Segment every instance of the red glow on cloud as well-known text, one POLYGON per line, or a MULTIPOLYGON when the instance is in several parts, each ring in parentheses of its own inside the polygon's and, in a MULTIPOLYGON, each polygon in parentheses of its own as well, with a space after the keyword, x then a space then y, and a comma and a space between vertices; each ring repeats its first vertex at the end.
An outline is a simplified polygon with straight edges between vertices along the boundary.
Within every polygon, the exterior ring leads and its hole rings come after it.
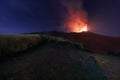
POLYGON ((69 3, 67 0, 63 0, 63 3, 62 3, 65 8, 66 8, 67 12, 67 14, 62 16, 65 16, 64 19, 63 23, 64 29, 68 31, 69 32, 79 32, 88 31, 87 28, 87 19, 88 21, 87 17, 87 13, 86 13, 84 9, 83 11, 82 5, 82 1, 80 4, 79 0, 74 0, 76 1, 69 0, 69 3))

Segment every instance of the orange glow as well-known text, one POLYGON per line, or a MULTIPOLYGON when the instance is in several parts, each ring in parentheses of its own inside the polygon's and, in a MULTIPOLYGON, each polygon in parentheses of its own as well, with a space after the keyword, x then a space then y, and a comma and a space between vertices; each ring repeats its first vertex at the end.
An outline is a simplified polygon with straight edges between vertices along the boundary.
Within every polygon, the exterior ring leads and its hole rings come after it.
POLYGON ((71 12, 73 11, 69 12, 72 13, 66 16, 66 21, 65 19, 64 25, 65 29, 66 29, 70 32, 81 32, 88 31, 87 26, 87 18, 84 12, 75 11, 71 12))
POLYGON ((84 32, 88 31, 87 26, 86 24, 86 26, 82 28, 79 32, 84 32))
POLYGON ((87 15, 86 11, 82 8, 82 2, 80 5, 80 1, 82 0, 59 0, 62 1, 62 4, 65 9, 65 14, 63 16, 64 19, 62 23, 63 29, 67 31, 68 32, 79 32, 88 31, 87 28, 87 24, 88 18, 87 20, 87 15))
POLYGON ((84 32, 88 31, 87 26, 88 25, 82 26, 84 27, 80 26, 76 25, 78 26, 74 26, 71 28, 73 32, 84 32))

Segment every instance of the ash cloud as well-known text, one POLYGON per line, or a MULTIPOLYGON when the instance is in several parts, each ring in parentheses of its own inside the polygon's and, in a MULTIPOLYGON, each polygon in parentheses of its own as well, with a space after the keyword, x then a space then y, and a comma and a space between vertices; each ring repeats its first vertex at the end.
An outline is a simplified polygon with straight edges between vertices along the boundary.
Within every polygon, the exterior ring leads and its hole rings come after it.
POLYGON ((63 8, 62 13, 63 15, 62 26, 65 26, 62 28, 66 31, 71 32, 76 32, 74 31, 79 30, 83 27, 81 26, 85 26, 86 25, 88 20, 87 19, 87 13, 83 8, 82 0, 60 0, 61 5, 63 8))

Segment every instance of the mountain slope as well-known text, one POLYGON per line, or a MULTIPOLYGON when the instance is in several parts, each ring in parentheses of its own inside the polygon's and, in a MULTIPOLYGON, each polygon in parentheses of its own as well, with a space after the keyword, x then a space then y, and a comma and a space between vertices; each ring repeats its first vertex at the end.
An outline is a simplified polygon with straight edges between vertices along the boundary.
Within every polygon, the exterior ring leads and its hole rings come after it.
MULTIPOLYGON (((0 69, 0 80, 38 80, 50 80, 48 79, 57 80, 97 80, 108 80, 106 76, 105 77, 104 72, 101 68, 97 62, 94 57, 89 56, 88 54, 92 54, 91 53, 84 51, 83 51, 81 47, 78 47, 81 45, 78 45, 65 41, 55 39, 51 38, 47 38, 45 42, 41 45, 31 51, 29 48, 26 52, 22 52, 22 55, 17 54, 19 55, 12 57, 11 56, 8 60, 2 61, 1 60, 0 69), (89 67, 90 64, 93 67, 89 67), (91 63, 88 62, 91 61, 91 63), (92 61, 91 59, 92 57, 92 61), (89 71, 90 70, 92 71, 89 71)), ((5 55, 4 58, 6 58, 5 55)), ((47 37, 42 37, 45 38, 47 37)))
MULTIPOLYGON (((86 51, 81 45, 70 42, 63 39, 53 37, 44 35, 38 35, 40 38, 40 43, 36 45, 32 46, 36 48, 27 48, 27 50, 19 53, 17 51, 16 55, 17 54, 16 56, 7 56, 9 55, 4 56, 4 60, 1 60, 0 67, 0 80, 109 80, 110 77, 113 80, 118 80, 120 79, 119 75, 119 71, 120 69, 115 67, 116 66, 120 66, 120 62, 119 64, 120 59, 118 58, 117 60, 116 56, 111 56, 112 58, 104 58, 96 54, 96 55, 91 54, 91 52, 86 51), (118 62, 112 66, 109 65, 111 64, 115 61, 113 61, 114 57, 118 62), (106 65, 103 65, 103 62, 104 60, 105 62, 106 65), (108 70, 111 68, 112 67, 112 70, 108 70), (112 74, 108 74, 108 72, 110 73, 112 74), (20 54, 22 54, 23 55, 18 55, 20 54), (9 58, 9 59, 6 58, 10 57, 9 58), (107 59, 108 62, 106 62, 107 59)), ((27 38, 26 45, 29 40, 28 36, 27 38)), ((11 52, 11 55, 13 55, 16 53, 13 54, 11 52)), ((26 36, 28 35, 23 35, 26 36)))
POLYGON ((52 31, 54 32, 41 33, 43 34, 52 35, 50 36, 60 37, 71 41, 77 43, 83 44, 86 49, 93 52, 97 53, 110 54, 116 55, 120 55, 120 37, 113 37, 105 36, 97 34, 90 32, 75 33, 68 33, 58 32, 52 31))

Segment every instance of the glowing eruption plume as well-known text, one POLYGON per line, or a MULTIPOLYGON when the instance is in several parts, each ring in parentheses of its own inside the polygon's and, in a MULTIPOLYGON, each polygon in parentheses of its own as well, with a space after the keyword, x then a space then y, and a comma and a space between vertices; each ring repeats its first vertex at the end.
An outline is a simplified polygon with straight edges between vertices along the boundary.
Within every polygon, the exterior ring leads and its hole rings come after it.
POLYGON ((66 10, 66 14, 65 12, 64 17, 63 23, 64 29, 70 32, 80 32, 87 31, 87 24, 86 26, 87 22, 87 13, 83 10, 82 5, 82 1, 80 0, 62 0, 62 4, 66 10))
POLYGON ((74 32, 84 32, 88 31, 87 26, 88 25, 84 26, 81 28, 79 26, 74 29, 74 32))
POLYGON ((86 26, 82 28, 79 32, 84 32, 88 31, 87 26, 86 26))

